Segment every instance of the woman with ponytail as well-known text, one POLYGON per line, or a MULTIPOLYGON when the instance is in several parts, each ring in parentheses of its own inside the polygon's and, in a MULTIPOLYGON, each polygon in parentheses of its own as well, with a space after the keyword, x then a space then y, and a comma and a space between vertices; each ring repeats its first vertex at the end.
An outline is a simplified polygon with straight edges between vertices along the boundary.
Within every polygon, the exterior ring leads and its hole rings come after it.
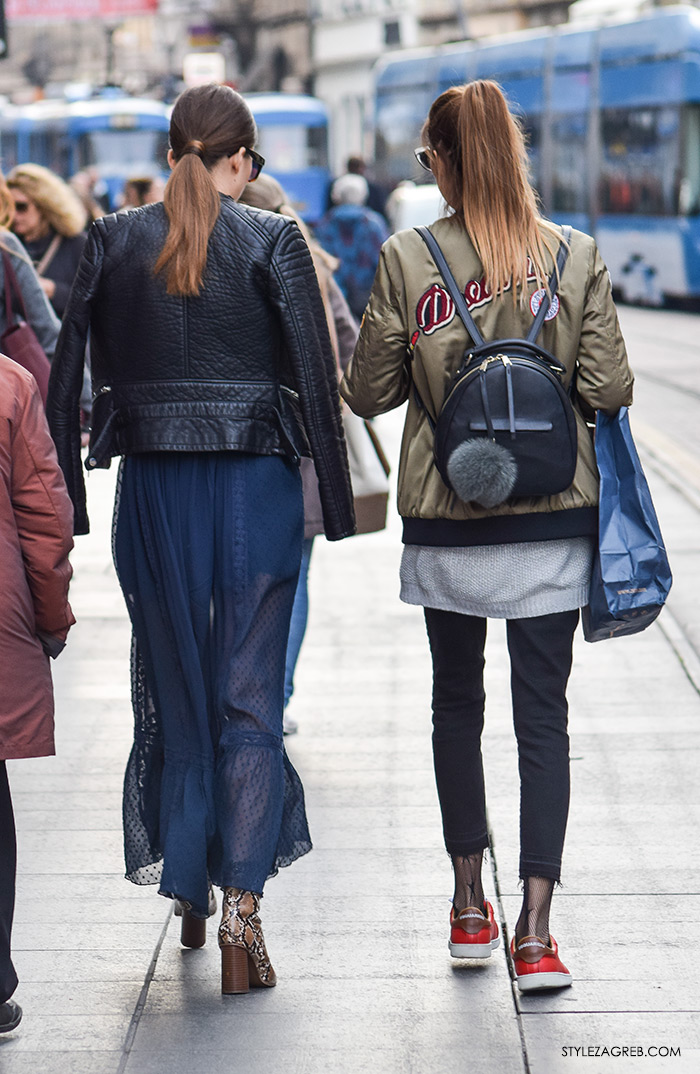
POLYGON ((633 383, 611 293, 609 276, 592 237, 572 231, 556 296, 547 289, 562 241, 561 229, 541 217, 530 181, 524 137, 497 84, 480 80, 442 93, 432 104, 415 156, 433 175, 452 214, 430 226, 485 341, 525 338, 543 301, 549 306, 539 343, 565 367, 564 388, 576 378, 577 465, 572 485, 557 496, 502 498, 489 487, 477 499, 461 499, 442 482, 434 461, 432 428, 450 382, 471 342, 425 243, 416 231, 397 232, 385 245, 356 348, 340 391, 355 412, 369 418, 408 402, 398 481, 398 506, 404 524, 400 599, 423 607, 433 663, 433 752, 445 843, 454 869, 454 895, 450 923, 450 952, 456 958, 488 958, 499 941, 498 927, 482 884, 482 857, 489 845, 481 748, 484 708, 483 668, 487 618, 505 619, 511 667, 511 692, 520 771, 520 875, 525 893, 512 944, 515 977, 521 990, 563 987, 572 983, 548 928, 553 887, 559 882, 569 800, 569 766, 566 692, 579 609, 586 605, 597 520, 598 480, 592 441, 586 423, 598 408, 610 413, 631 402, 633 383))
POLYGON ((135 738, 124 785, 124 829, 127 878, 138 884, 158 883, 160 893, 176 900, 183 945, 196 948, 205 942, 205 922, 216 906, 211 885, 224 889, 220 936, 223 992, 239 992, 276 983, 257 916, 265 879, 311 849, 301 782, 285 753, 282 734, 285 651, 304 535, 300 457, 315 459, 327 538, 337 540, 354 532, 352 497, 340 417, 334 357, 312 260, 297 224, 284 216, 239 205, 237 200, 265 163, 255 150, 256 126, 244 98, 227 87, 212 85, 186 90, 174 105, 170 130, 170 177, 163 202, 101 218, 90 232, 64 321, 50 387, 49 418, 74 507, 76 533, 87 533, 88 523, 79 451, 78 401, 86 337, 90 329, 94 406, 87 469, 109 465, 112 456, 121 455, 114 519, 112 551, 133 626, 132 674, 135 738))

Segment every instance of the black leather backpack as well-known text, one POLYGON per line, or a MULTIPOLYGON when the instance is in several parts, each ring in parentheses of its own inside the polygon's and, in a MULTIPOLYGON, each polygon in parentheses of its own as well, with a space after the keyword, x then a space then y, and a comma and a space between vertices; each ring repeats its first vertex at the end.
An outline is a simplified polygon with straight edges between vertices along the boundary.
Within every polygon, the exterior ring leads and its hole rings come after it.
POLYGON ((550 302, 545 295, 526 339, 502 339, 487 343, 483 340, 439 246, 427 227, 415 228, 428 247, 474 346, 468 347, 448 388, 436 421, 429 415, 414 384, 415 398, 427 416, 434 433, 434 459, 443 481, 459 498, 491 509, 510 497, 546 496, 564 491, 573 481, 577 458, 577 427, 570 397, 561 382, 566 369, 536 341, 556 291, 568 254, 570 228, 564 228, 556 267, 549 281, 550 302))

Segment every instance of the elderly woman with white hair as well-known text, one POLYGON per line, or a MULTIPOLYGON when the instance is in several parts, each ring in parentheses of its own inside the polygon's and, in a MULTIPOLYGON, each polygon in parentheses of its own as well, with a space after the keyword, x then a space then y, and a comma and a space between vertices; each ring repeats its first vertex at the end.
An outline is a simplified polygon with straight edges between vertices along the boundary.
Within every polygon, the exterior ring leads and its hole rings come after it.
POLYGON ((349 173, 337 178, 331 189, 331 198, 333 205, 316 229, 316 238, 322 247, 341 262, 334 276, 347 301, 353 315, 358 321, 362 318, 371 290, 378 263, 381 246, 388 236, 388 231, 383 217, 366 206, 369 190, 367 182, 363 176, 349 173))
POLYGON ((36 164, 29 163, 15 166, 5 178, 14 202, 14 217, 12 229, 22 242, 37 271, 42 287, 58 317, 62 318, 85 242, 86 211, 76 193, 61 179, 48 169, 36 164))

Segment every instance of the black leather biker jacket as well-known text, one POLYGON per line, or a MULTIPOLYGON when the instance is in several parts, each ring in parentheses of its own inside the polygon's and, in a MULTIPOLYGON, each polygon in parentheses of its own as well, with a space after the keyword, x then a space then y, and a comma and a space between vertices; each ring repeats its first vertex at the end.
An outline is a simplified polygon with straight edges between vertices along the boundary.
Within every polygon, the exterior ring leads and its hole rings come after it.
POLYGON ((287 217, 242 206, 221 194, 221 210, 210 239, 203 287, 198 297, 167 295, 164 280, 152 270, 166 239, 168 223, 162 203, 100 219, 92 226, 68 304, 52 370, 47 410, 50 425, 75 511, 75 533, 89 531, 80 454, 79 401, 86 341, 89 329, 94 407, 88 466, 108 465, 111 456, 158 451, 239 451, 259 454, 312 455, 318 475, 327 538, 340 539, 354 532, 353 504, 339 406, 336 370, 317 281, 307 245, 295 223, 287 217))

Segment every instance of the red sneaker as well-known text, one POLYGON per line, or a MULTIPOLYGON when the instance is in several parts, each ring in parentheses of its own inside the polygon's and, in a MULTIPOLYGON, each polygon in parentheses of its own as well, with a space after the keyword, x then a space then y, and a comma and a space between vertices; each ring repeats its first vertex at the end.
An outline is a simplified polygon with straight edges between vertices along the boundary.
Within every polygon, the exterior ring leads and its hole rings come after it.
POLYGON ((550 935, 550 946, 546 945, 543 940, 536 936, 525 936, 516 945, 515 938, 511 942, 511 951, 517 984, 520 992, 567 987, 572 984, 572 976, 559 957, 556 941, 550 935))
POLYGON ((498 926, 494 918, 493 908, 489 902, 485 902, 486 914, 477 907, 468 907, 455 916, 454 906, 450 913, 451 936, 449 944, 450 953, 453 958, 485 959, 490 957, 492 952, 500 943, 498 926))

